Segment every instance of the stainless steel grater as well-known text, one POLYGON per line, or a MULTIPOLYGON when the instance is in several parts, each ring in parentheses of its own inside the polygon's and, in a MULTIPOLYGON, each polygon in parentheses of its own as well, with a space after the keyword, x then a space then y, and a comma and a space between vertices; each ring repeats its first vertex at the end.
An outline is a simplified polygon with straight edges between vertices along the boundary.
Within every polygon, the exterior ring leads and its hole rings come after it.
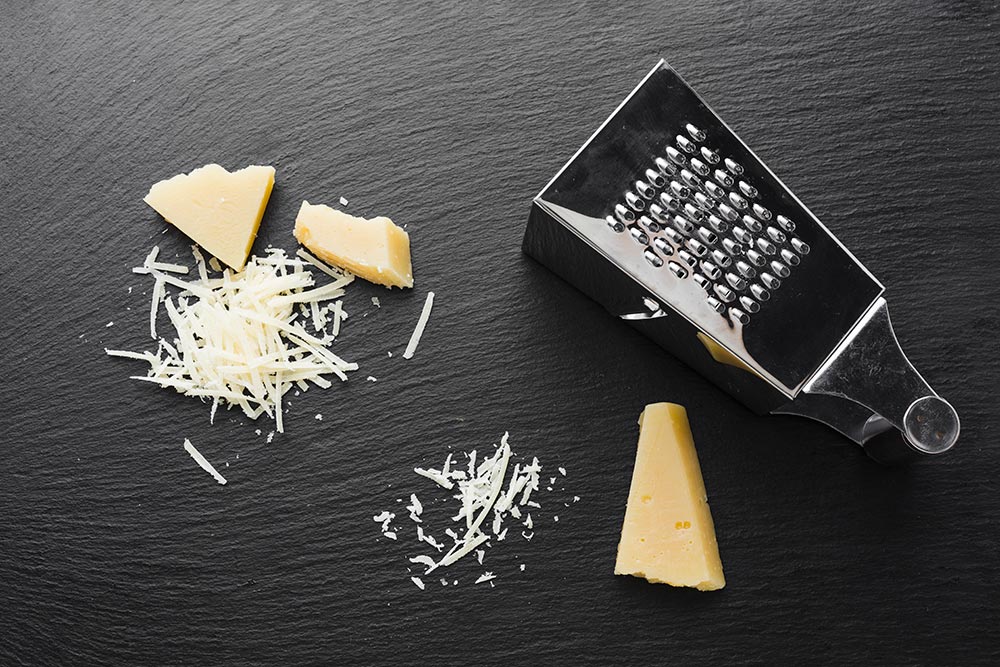
POLYGON ((661 60, 533 201, 523 243, 524 251, 676 355, 758 413, 796 414, 822 421, 863 446, 874 459, 891 462, 947 451, 956 443, 960 426, 956 410, 934 392, 905 357, 893 333, 881 284, 785 186, 671 67, 661 60))

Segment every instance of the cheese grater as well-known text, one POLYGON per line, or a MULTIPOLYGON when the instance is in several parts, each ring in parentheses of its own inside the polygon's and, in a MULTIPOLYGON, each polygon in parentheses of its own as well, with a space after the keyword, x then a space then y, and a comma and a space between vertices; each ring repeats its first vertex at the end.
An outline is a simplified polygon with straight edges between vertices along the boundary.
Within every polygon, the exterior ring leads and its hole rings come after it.
POLYGON ((524 251, 676 355, 759 414, 793 414, 820 420, 864 447, 869 456, 886 463, 943 453, 955 444, 960 430, 957 412, 928 385, 903 354, 892 330, 882 285, 787 188, 670 66, 661 60, 533 201, 523 243, 524 251))

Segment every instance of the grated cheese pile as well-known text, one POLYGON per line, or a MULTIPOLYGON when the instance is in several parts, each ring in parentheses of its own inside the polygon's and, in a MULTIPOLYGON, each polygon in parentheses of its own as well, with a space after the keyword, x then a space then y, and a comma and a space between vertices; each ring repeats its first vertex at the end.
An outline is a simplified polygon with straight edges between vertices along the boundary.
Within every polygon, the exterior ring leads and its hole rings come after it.
POLYGON ((212 423, 220 402, 228 408, 239 407, 251 420, 265 414, 275 420, 277 432, 283 432, 282 397, 294 386, 306 391, 311 383, 325 389, 332 386, 327 374, 346 382, 348 372, 359 368, 328 350, 347 316, 339 299, 355 277, 331 268, 300 249, 298 259, 288 257, 282 249, 269 249, 264 256, 253 257, 242 272, 208 270, 219 265, 205 262, 197 246, 192 246, 198 278, 180 279, 175 274, 188 274, 187 266, 157 261, 159 247, 154 247, 142 265, 132 272, 150 275, 154 280, 149 319, 151 337, 158 342, 156 352, 105 349, 108 355, 145 361, 151 366, 147 374, 130 377, 212 402, 210 417, 212 423), (161 303, 175 331, 172 342, 156 334, 157 316, 161 303), (332 278, 332 282, 318 287, 310 265, 332 278), (174 295, 167 294, 167 286, 181 290, 174 295))
MULTIPOLYGON (((418 541, 435 549, 429 554, 419 554, 408 558, 409 562, 425 568, 423 574, 427 575, 442 567, 450 566, 470 553, 475 552, 477 562, 482 566, 486 547, 506 539, 511 528, 525 540, 532 540, 534 523, 530 510, 542 507, 531 495, 541 487, 540 473, 542 468, 536 457, 529 464, 516 463, 510 470, 510 461, 513 455, 509 442, 509 433, 505 433, 492 455, 480 458, 475 449, 465 454, 464 465, 456 466, 453 454, 448 454, 440 469, 428 468, 414 468, 415 473, 454 493, 450 498, 458 503, 451 520, 459 530, 447 526, 442 532, 452 541, 452 546, 445 551, 446 546, 434 537, 425 523, 424 506, 414 493, 405 508, 411 521, 417 524, 415 530, 418 541)), ((391 526, 396 513, 384 511, 372 518, 381 525, 382 535, 396 541, 400 528, 391 526)), ((486 571, 474 583, 492 582, 496 575, 486 571)), ((416 585, 420 586, 418 577, 412 577, 416 585)), ((565 478, 565 470, 560 467, 560 472, 565 478)))

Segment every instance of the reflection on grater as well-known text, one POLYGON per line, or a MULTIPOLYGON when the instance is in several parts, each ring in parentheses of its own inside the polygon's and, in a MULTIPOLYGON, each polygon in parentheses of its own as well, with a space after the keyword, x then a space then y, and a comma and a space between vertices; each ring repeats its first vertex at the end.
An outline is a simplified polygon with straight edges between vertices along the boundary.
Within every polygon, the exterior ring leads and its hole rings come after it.
POLYGON ((533 201, 523 250, 682 359, 757 412, 797 414, 823 421, 863 446, 876 459, 888 462, 950 450, 959 435, 957 412, 928 386, 903 355, 892 331, 882 286, 668 65, 661 61, 533 201))

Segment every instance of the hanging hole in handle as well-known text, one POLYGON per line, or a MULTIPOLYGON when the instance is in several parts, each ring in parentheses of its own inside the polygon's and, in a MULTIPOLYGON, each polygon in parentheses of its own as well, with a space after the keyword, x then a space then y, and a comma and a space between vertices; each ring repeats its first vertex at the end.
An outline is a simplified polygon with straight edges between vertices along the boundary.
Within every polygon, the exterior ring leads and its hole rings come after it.
POLYGON ((907 440, 915 449, 928 454, 938 454, 949 450, 957 441, 960 430, 960 422, 956 411, 948 402, 937 396, 925 396, 911 403, 903 417, 904 433, 907 440))

